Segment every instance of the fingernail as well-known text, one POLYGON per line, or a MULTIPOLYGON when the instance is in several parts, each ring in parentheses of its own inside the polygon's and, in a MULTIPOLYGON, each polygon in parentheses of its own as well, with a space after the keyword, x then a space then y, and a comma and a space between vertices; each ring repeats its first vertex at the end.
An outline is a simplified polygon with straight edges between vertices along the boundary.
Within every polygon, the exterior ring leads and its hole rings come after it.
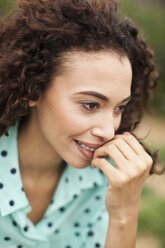
POLYGON ((96 168, 94 165, 93 166, 91 162, 91 167, 94 168, 96 168))

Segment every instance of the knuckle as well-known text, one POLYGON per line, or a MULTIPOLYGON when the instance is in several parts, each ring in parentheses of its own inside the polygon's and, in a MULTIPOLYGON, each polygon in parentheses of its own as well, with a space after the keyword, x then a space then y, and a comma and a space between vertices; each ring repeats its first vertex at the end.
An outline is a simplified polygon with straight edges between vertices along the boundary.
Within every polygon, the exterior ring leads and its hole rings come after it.
POLYGON ((147 170, 147 168, 146 164, 143 160, 139 160, 138 164, 139 170, 138 169, 139 173, 138 173, 140 176, 145 174, 147 170))
POLYGON ((124 141, 122 137, 121 137, 117 139, 119 143, 123 142, 124 141))
POLYGON ((138 159, 137 157, 137 165, 141 168, 145 168, 146 166, 145 162, 143 158, 139 157, 138 159))
POLYGON ((97 157, 99 153, 98 148, 96 151, 95 149, 93 160, 97 158, 95 157, 97 157))
POLYGON ((137 170, 136 172, 135 168, 129 169, 129 172, 127 174, 127 175, 129 179, 127 180, 131 181, 134 180, 137 176, 137 170))
POLYGON ((146 158, 147 164, 149 168, 152 167, 153 161, 152 157, 148 154, 147 154, 146 158))
POLYGON ((144 160, 140 160, 139 158, 138 162, 138 166, 142 169, 145 169, 146 168, 146 164, 145 164, 144 160))
POLYGON ((95 166, 95 163, 96 159, 94 159, 91 161, 91 165, 94 166, 95 166))
POLYGON ((94 169, 97 165, 97 159, 93 159, 91 162, 92 167, 94 167, 94 169))
POLYGON ((101 154, 105 153, 104 152, 104 150, 101 146, 100 148, 96 149, 94 153, 94 157, 93 158, 95 159, 101 156, 101 154))
POLYGON ((146 153, 145 159, 143 156, 142 158, 138 160, 138 164, 142 174, 145 173, 151 169, 153 162, 153 160, 151 156, 147 154, 146 153))
POLYGON ((106 147, 107 152, 112 150, 116 149, 116 148, 115 144, 111 143, 107 145, 109 146, 106 147))
POLYGON ((114 141, 114 145, 115 143, 118 144, 124 143, 123 142, 124 140, 120 137, 118 138, 114 141))
POLYGON ((126 139, 131 141, 134 142, 138 140, 133 136, 135 135, 129 134, 131 135, 126 135, 126 139))

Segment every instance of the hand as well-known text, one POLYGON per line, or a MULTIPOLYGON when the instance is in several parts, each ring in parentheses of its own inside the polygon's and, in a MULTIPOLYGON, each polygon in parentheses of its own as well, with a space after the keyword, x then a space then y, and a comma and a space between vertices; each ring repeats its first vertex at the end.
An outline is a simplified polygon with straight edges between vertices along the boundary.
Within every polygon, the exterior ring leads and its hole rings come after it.
POLYGON ((109 184, 106 195, 106 208, 108 212, 111 216, 117 215, 121 212, 129 214, 130 210, 138 207, 139 200, 144 183, 149 174, 149 172, 152 166, 153 160, 144 149, 143 147, 133 135, 127 133, 122 135, 116 135, 114 139, 104 145, 96 150, 91 164, 94 167, 98 167, 106 176, 109 182, 109 184), (113 160, 116 165, 116 167, 111 166, 109 162, 104 158, 102 158, 108 156, 113 160))

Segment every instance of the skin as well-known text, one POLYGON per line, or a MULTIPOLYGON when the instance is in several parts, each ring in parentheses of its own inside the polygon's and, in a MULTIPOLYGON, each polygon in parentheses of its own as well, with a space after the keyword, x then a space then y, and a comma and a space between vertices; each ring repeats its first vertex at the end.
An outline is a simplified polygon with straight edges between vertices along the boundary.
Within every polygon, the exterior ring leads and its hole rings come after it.
POLYGON ((144 184, 152 164, 152 160, 139 143, 131 134, 115 135, 120 125, 122 115, 123 105, 126 105, 131 93, 132 71, 130 63, 126 56, 120 56, 109 51, 102 51, 97 53, 73 52, 69 52, 65 55, 67 59, 63 66, 62 73, 55 76, 50 87, 40 98, 37 102, 28 102, 31 108, 31 114, 25 123, 20 127, 18 139, 20 166, 25 190, 32 206, 32 211, 27 216, 35 223, 41 219, 49 204, 54 191, 57 185, 64 168, 62 161, 64 160, 73 167, 80 169, 84 168, 90 165, 101 169, 108 179, 109 183, 106 196, 106 208, 110 218, 105 248, 115 247, 131 248, 135 246, 139 198, 144 184), (100 147, 95 150, 93 158, 88 158, 82 154, 75 143, 75 139, 84 142, 92 144, 99 144, 100 147), (107 100, 99 98, 90 94, 83 94, 79 92, 96 92, 103 95, 107 100), (109 155, 116 164, 115 168, 108 163, 103 157, 109 155), (40 202, 44 202, 44 207, 37 204, 36 193, 40 196, 40 202))
POLYGON ((68 54, 68 58, 70 59, 70 63, 66 62, 64 72, 60 75, 55 77, 50 88, 40 98, 38 102, 29 102, 32 108, 30 117, 23 129, 24 143, 29 143, 33 136, 33 144, 31 144, 31 151, 24 155, 29 162, 31 169, 40 169, 50 167, 58 169, 63 159, 75 168, 83 168, 87 166, 91 163, 91 159, 84 158, 77 150, 74 139, 93 144, 98 144, 103 145, 110 140, 114 138, 115 132, 119 127, 121 121, 122 111, 120 111, 121 102, 126 98, 130 96, 130 92, 132 76, 131 66, 129 60, 125 57, 121 58, 117 55, 100 52, 96 54, 76 53, 68 54), (84 91, 96 91, 110 99, 108 103, 96 97, 83 95, 78 93, 84 91), (88 109, 92 106, 87 106, 86 102, 96 103, 101 106, 94 106, 93 110, 88 109), (30 162, 29 154, 33 152, 35 155, 30 162))

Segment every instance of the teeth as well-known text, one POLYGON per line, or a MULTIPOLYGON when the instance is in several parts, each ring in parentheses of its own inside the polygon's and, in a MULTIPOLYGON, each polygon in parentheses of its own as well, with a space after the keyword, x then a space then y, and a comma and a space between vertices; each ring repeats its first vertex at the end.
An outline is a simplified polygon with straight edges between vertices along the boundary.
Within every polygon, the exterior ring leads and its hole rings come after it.
POLYGON ((89 151, 93 152, 97 149, 90 148, 86 146, 78 141, 76 142, 83 148, 89 151))

